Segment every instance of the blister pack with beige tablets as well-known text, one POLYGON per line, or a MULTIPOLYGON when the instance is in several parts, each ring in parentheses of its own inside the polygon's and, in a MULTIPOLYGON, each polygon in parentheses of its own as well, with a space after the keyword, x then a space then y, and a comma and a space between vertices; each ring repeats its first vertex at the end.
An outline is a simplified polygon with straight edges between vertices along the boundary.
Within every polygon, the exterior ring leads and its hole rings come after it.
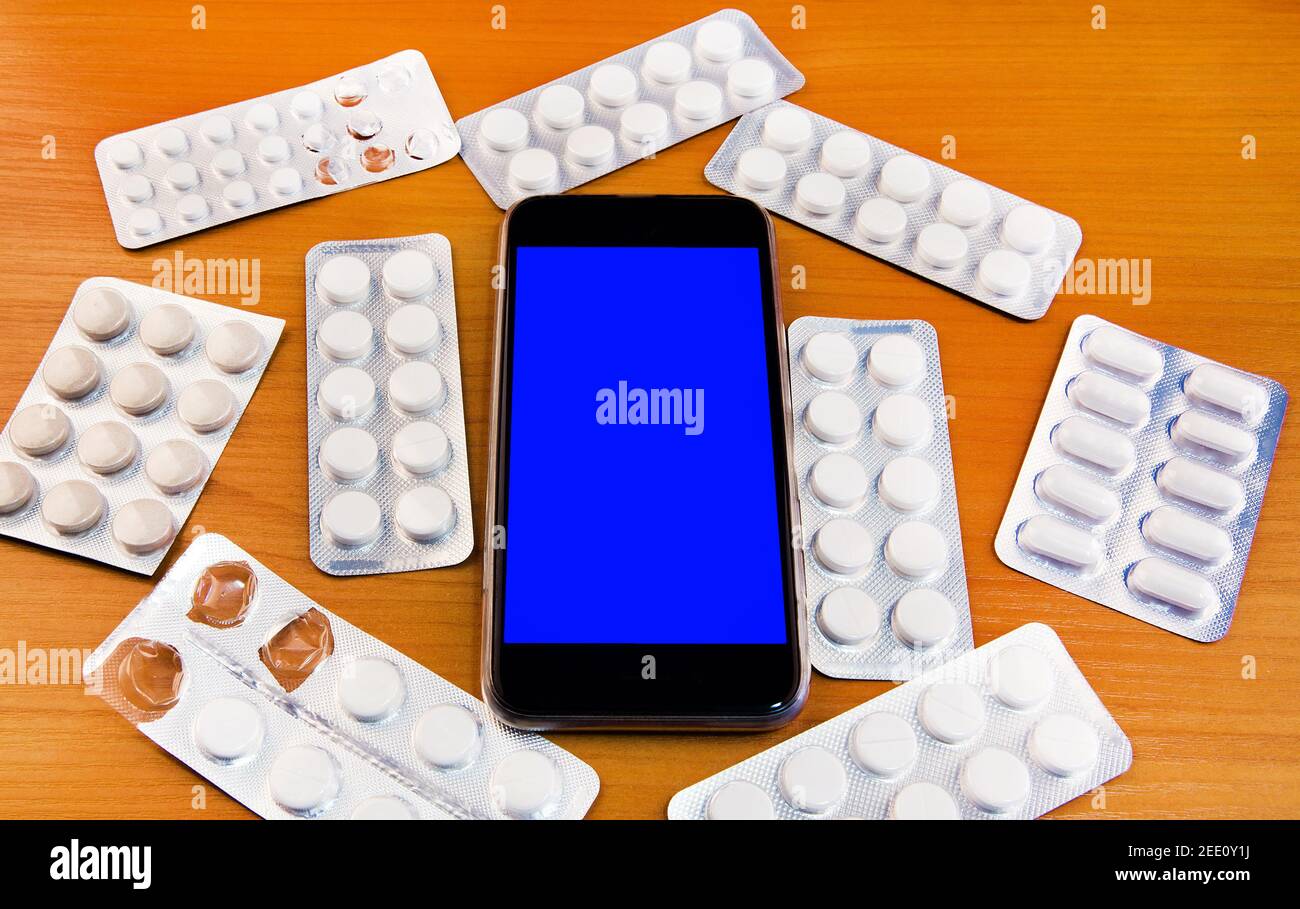
POLYGON ((113 278, 93 276, 81 284, 49 348, 0 437, 0 533, 147 575, 154 573, 192 509, 258 385, 283 329, 284 321, 113 278))
POLYGON ((1148 339, 1092 315, 1082 315, 1073 324, 995 542, 1000 560, 1018 571, 1164 629, 1204 643, 1221 639, 1232 623, 1288 400, 1287 390, 1276 381, 1225 366, 1176 347, 1148 339))
POLYGON ((598 792, 599 780, 590 766, 542 737, 503 726, 481 701, 311 600, 228 539, 213 533, 196 538, 158 585, 92 654, 87 668, 96 675, 101 696, 152 741, 249 808, 267 819, 576 819, 584 816, 598 792))
POLYGON ((788 102, 780 101, 744 115, 706 166, 705 178, 715 186, 752 200, 779 215, 978 302, 1028 321, 1045 315, 1082 241, 1081 228, 1073 219, 788 102))
POLYGON ((842 819, 953 820, 1031 819, 1039 817, 1124 773, 1132 765, 1132 744, 1096 695, 1051 627, 1030 623, 882 695, 677 793, 669 803, 668 818, 681 820, 842 819))
POLYGON ((306 315, 310 548, 312 560, 322 570, 333 575, 359 575, 418 570, 456 564, 467 558, 474 546, 450 242, 439 233, 400 238, 325 242, 313 247, 306 256, 306 315))
POLYGON ((417 50, 407 50, 308 84, 110 136, 96 145, 95 157, 118 242, 126 248, 139 248, 262 212, 424 170, 455 157, 461 143, 425 56, 417 50))
POLYGON ((775 47, 750 16, 738 10, 728 8, 458 120, 462 158, 493 201, 503 210, 525 196, 564 192, 617 169, 654 156, 657 152, 801 88, 804 77, 775 47))
POLYGON ((805 316, 792 323, 787 332, 794 438, 812 665, 824 674, 841 678, 906 680, 971 649, 973 639, 937 335, 924 321, 861 321, 805 316))

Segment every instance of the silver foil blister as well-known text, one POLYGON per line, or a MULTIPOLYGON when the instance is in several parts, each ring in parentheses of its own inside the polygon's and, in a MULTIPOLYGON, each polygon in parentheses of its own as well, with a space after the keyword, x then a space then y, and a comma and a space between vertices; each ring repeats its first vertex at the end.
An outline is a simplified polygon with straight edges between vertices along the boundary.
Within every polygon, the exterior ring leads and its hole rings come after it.
POLYGON ((1288 400, 1287 390, 1274 380, 1227 367, 1177 347, 1143 337, 1093 315, 1081 315, 1073 323, 995 541, 996 552, 1005 564, 1023 573, 1166 630, 1203 642, 1217 641, 1227 634, 1234 614, 1288 400), (1040 480, 1046 469, 1067 464, 1110 492, 1119 505, 1114 516, 1097 522, 1040 495, 1040 480), (1028 521, 1045 515, 1090 535, 1100 555, 1095 566, 1067 565, 1026 549, 1019 538, 1028 521), (1069 419, 1085 420, 1126 437, 1132 445, 1133 463, 1114 473, 1061 450, 1059 426, 1069 419), (1115 379, 1147 396, 1150 417, 1130 427, 1077 403, 1071 386, 1089 371, 1115 379), (1211 533, 1227 535, 1225 557, 1207 562, 1148 540, 1151 515, 1160 508, 1210 524, 1211 533), (1191 573, 1187 579, 1216 602, 1199 613, 1150 597, 1133 571, 1147 559, 1157 559, 1191 573), (1186 385, 1195 368, 1207 364, 1224 370, 1258 393, 1260 405, 1248 408, 1247 418, 1188 396, 1186 385), (1226 464, 1211 451, 1182 441, 1175 428, 1179 417, 1190 413, 1254 437, 1254 451, 1239 463, 1226 464), (1153 352, 1159 375, 1145 387, 1133 377, 1097 361, 1087 352, 1088 339, 1101 328, 1153 352), (1240 490, 1240 500, 1230 508, 1212 508, 1169 493, 1162 472, 1169 464, 1199 467, 1240 490))
POLYGON ((113 537, 112 522, 124 505, 139 500, 160 501, 172 512, 174 532, 187 520, 259 383, 283 330, 285 321, 110 277, 91 277, 81 283, 38 368, 0 436, 0 463, 16 462, 29 472, 36 486, 33 496, 22 508, 0 516, 0 534, 147 575, 154 573, 171 544, 143 556, 126 551, 113 537), (74 480, 90 481, 106 501, 102 518, 91 528, 69 536, 57 532, 42 519, 42 497, 57 484, 74 480), (103 476, 85 467, 78 456, 78 442, 89 427, 110 421, 127 426, 139 444, 135 459, 124 468, 103 476), (205 467, 195 486, 172 495, 155 486, 144 473, 145 461, 160 445, 175 440, 190 443, 200 451, 205 467), (78 400, 63 400, 50 391, 42 376, 52 354, 72 346, 88 349, 98 361, 101 375, 97 386, 78 400), (9 433, 14 416, 32 407, 58 408, 72 426, 67 441, 56 450, 38 457, 18 451, 9 433), (167 382, 166 400, 151 413, 131 416, 115 406, 108 393, 111 382, 123 370, 140 362, 158 368, 167 382), (232 393, 235 407, 226 425, 210 432, 198 432, 178 416, 178 398, 186 389, 201 381, 217 381, 232 393), (120 334, 106 341, 94 341, 77 328, 72 315, 78 303, 101 288, 119 292, 128 302, 129 322, 120 334), (250 326, 260 338, 261 350, 255 362, 240 374, 230 374, 215 367, 205 353, 205 342, 217 327, 230 321, 250 326), (139 338, 141 319, 165 305, 180 306, 194 319, 194 338, 183 350, 165 356, 155 353, 139 338))
POLYGON ((95 157, 117 240, 125 248, 139 248, 258 213, 427 169, 457 155, 460 138, 423 53, 406 50, 304 85, 110 136, 96 144, 95 157), (197 169, 198 183, 191 187, 169 180, 169 168, 187 163, 197 169), (234 130, 214 141, 206 136, 202 126, 213 117, 227 117, 234 130), (234 150, 243 158, 243 172, 228 176, 213 167, 225 163, 217 155, 234 150), (295 107, 295 98, 304 93, 319 100, 319 110, 310 113, 295 107), (288 157, 281 159, 284 148, 274 138, 268 147, 261 144, 273 136, 287 142, 288 157), (246 205, 236 191, 248 192, 251 186, 252 198, 246 205), (245 181, 250 187, 229 187, 237 181, 245 181), (280 168, 291 172, 272 178, 280 168), (262 153, 276 145, 273 156, 262 153), (330 182, 318 178, 320 168, 330 182))
POLYGON ((414 817, 425 819, 504 819, 526 803, 538 806, 527 817, 573 819, 583 817, 598 793, 599 781, 591 766, 542 737, 501 725, 481 701, 308 598, 231 541, 211 532, 195 539, 158 585, 91 655, 88 672, 102 672, 102 697, 158 745, 255 812, 270 819, 306 816, 344 820, 374 798, 398 798, 414 817), (179 653, 183 670, 173 705, 160 717, 142 721, 111 671, 115 652, 139 639, 167 644, 179 653), (259 650, 287 621, 312 609, 324 615, 333 633, 333 650, 297 688, 287 692, 259 657, 259 650), (299 744, 324 750, 337 772, 337 793, 310 811, 289 811, 273 797, 268 775, 278 755, 299 744), (241 623, 220 629, 187 618, 196 583, 207 568, 221 562, 244 562, 258 578, 256 591, 241 623), (235 763, 216 761, 198 745, 195 722, 200 710, 215 698, 238 698, 253 706, 265 725, 259 745, 235 763), (413 744, 413 731, 426 710, 452 704, 469 712, 477 723, 480 747, 463 766, 445 770, 423 761, 413 744), (394 712, 374 721, 360 721, 342 707, 337 686, 360 659, 380 659, 395 668, 403 681, 404 694, 394 712), (521 801, 518 786, 531 781, 496 773, 504 760, 524 752, 542 756, 554 771, 554 786, 521 801))
POLYGON ((1039 817, 1125 772, 1132 765, 1132 745, 1096 695, 1051 627, 1031 622, 844 713, 675 794, 667 808, 670 820, 725 819, 738 815, 784 819, 882 819, 891 818, 1030 819, 1039 817), (979 707, 970 737, 953 744, 933 736, 922 717, 928 697, 945 690, 962 687, 979 707), (862 749, 860 732, 879 722, 886 717, 897 738, 868 737, 883 750, 862 749), (993 781, 972 769, 989 758, 996 750, 997 768, 1006 772, 993 781), (1010 669, 1031 667, 1039 681, 1026 685, 1025 676, 1010 669), (1059 738, 1061 732, 1079 736, 1079 741, 1059 738))
POLYGON ((799 538, 804 555, 811 663, 822 673, 834 677, 868 679, 909 679, 972 648, 973 637, 938 343, 934 327, 923 321, 863 321, 805 316, 792 323, 787 330, 795 456, 802 527, 799 538), (923 521, 938 530, 947 548, 947 566, 931 577, 915 580, 891 569, 884 552, 891 531, 910 521, 923 521), (893 620, 898 603, 908 593, 925 590, 939 593, 950 603, 955 621, 944 641, 918 649, 898 637, 893 620), (816 553, 817 533, 828 521, 846 517, 864 526, 871 535, 874 554, 870 566, 858 577, 846 577, 823 566, 816 553), (820 617, 827 595, 843 586, 866 592, 879 610, 879 631, 867 640, 850 646, 835 642, 823 629, 820 617), (894 394, 913 395, 924 403, 932 421, 928 441, 909 449, 892 448, 873 433, 874 416, 881 401, 894 394), (892 460, 913 456, 930 464, 937 479, 937 496, 915 512, 900 511, 880 498, 880 474, 892 460), (824 456, 837 453, 847 455, 863 465, 868 482, 865 498, 854 508, 836 508, 821 501, 813 490, 810 474, 824 456), (808 404, 818 395, 826 391, 846 393, 856 404, 864 420, 860 436, 845 445, 833 445, 820 440, 807 427, 808 404), (867 365, 871 347, 880 339, 897 334, 914 340, 925 357, 924 372, 914 381, 899 387, 888 387, 870 376, 867 365), (856 354, 851 378, 837 384, 814 377, 805 364, 805 348, 811 338, 826 332, 849 339, 856 354))
POLYGON ((1003 239, 1002 230, 1007 214, 1019 206, 1030 205, 1029 201, 784 100, 744 114, 708 163, 704 175, 710 183, 733 194, 749 198, 774 213, 969 298, 1021 319, 1035 320, 1046 314, 1081 243, 1083 233, 1075 219, 1049 209, 1032 206, 1049 217, 1054 230, 1049 244, 1032 254, 1017 252, 1003 239), (972 180, 982 186, 991 204, 985 216, 971 226, 955 225, 967 242, 966 255, 950 266, 937 267, 917 254, 917 238, 922 230, 932 225, 950 223, 940 213, 940 197, 951 183, 972 180), (881 243, 862 234, 855 223, 863 204, 886 197, 879 187, 881 171, 887 161, 902 154, 916 159, 929 174, 928 186, 916 200, 898 203, 905 217, 896 238, 881 243), (828 213, 814 213, 797 200, 797 187, 801 178, 824 171, 819 155, 827 138, 843 131, 862 137, 870 148, 870 159, 857 176, 840 177, 844 192, 843 203, 828 213), (738 176, 740 157, 750 150, 772 147, 764 139, 764 122, 771 113, 789 110, 803 112, 811 124, 808 142, 793 151, 775 150, 785 161, 785 173, 772 189, 756 189, 738 176), (1016 254, 1028 270, 1020 293, 1000 294, 986 287, 977 277, 982 259, 996 250, 1016 254))
POLYGON ((468 557, 474 546, 463 395, 450 241, 438 233, 398 238, 324 242, 313 247, 306 256, 306 328, 308 419, 309 528, 311 559, 321 570, 334 575, 364 575, 418 570, 458 564, 468 557), (334 497, 348 490, 361 491, 378 502, 383 524, 376 539, 365 546, 341 546, 322 529, 322 511, 334 497), (445 536, 419 542, 402 533, 394 516, 400 499, 405 494, 424 486, 441 488, 454 505, 454 524, 445 536), (346 426, 368 431, 378 445, 378 462, 372 473, 355 481, 339 481, 321 469, 321 446, 330 433, 346 426), (389 400, 388 381, 395 369, 417 361, 435 366, 445 387, 445 400, 430 413, 415 416, 401 411, 389 400), (394 435, 416 422, 431 422, 443 431, 451 452, 445 466, 419 476, 405 471, 394 456, 394 435), (321 383, 338 368, 359 368, 372 378, 377 393, 373 407, 348 419, 338 419, 321 408, 319 401, 321 383), (318 338, 321 323, 331 314, 348 310, 364 315, 374 330, 369 354, 352 360, 333 360, 322 351, 318 338), (431 307, 441 328, 441 337, 430 351, 403 355, 386 342, 386 323, 396 310, 411 305, 431 307), (382 276, 384 264, 396 253, 409 250, 421 252, 433 261, 437 278, 431 292, 413 298, 397 299, 386 290, 382 276), (369 289, 358 302, 339 306, 321 297, 317 289, 318 274, 329 259, 345 255, 360 259, 370 269, 369 289))
POLYGON ((498 207, 503 209, 529 195, 563 192, 635 162, 803 87, 804 76, 782 55, 748 14, 731 8, 723 10, 457 120, 462 143, 460 153, 473 174, 498 207), (606 64, 624 67, 636 77, 635 95, 614 107, 596 101, 589 91, 592 73, 606 64), (537 101, 542 92, 551 86, 566 86, 580 93, 583 103, 581 115, 558 128, 548 125, 537 113, 537 101), (520 113, 527 125, 527 137, 517 147, 495 148, 482 139, 483 118, 500 109, 520 113), (676 81, 663 83, 646 72, 646 53, 660 42, 674 42, 689 52, 689 66, 676 81), (728 70, 741 60, 756 60, 771 68, 771 86, 760 95, 746 96, 729 89, 728 70), (552 180, 536 185, 521 185, 511 178, 511 161, 522 152, 547 160, 539 151, 549 154, 555 166, 552 180), (567 144, 575 129, 597 126, 612 136, 607 160, 568 153, 567 144), (629 108, 642 103, 653 104, 666 114, 663 132, 629 135, 622 127, 622 117, 629 108), (705 82, 719 103, 715 109, 693 108, 699 119, 683 116, 676 102, 678 89, 695 81, 705 82), (717 22, 735 29, 727 34, 738 39, 732 53, 717 61, 707 58, 697 43, 702 28, 718 28, 717 22))

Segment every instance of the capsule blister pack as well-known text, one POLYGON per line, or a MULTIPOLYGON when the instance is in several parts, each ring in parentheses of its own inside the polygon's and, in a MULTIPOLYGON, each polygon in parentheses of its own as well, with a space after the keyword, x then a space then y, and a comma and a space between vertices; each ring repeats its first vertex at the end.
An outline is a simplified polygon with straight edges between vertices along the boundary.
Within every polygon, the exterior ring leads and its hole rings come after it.
POLYGON ((118 243, 127 248, 140 248, 260 212, 409 174, 447 161, 459 151, 460 139, 424 55, 407 49, 377 61, 301 86, 111 136, 96 145, 95 156, 118 243))
POLYGON ((482 702, 311 600, 226 538, 206 533, 195 539, 159 584, 92 654, 88 668, 98 673, 103 698, 157 744, 262 817, 345 819, 501 819, 582 818, 596 796, 600 783, 591 766, 538 735, 515 730, 497 721, 482 702))
POLYGON ((726 9, 458 120, 462 158, 495 203, 502 209, 527 196, 565 191, 642 159, 800 88, 805 79, 774 46, 749 15, 737 10, 726 9))
POLYGON ((1081 243, 1082 232, 1075 220, 788 102, 780 101, 744 115, 706 166, 705 178, 717 187, 752 200, 779 215, 981 303, 1028 321, 1045 315, 1081 243))
POLYGON ((0 534, 149 575, 154 572, 189 515, 259 383, 284 326, 284 320, 250 313, 114 278, 92 277, 81 283, 45 355, 0 437, 0 534))
POLYGON ((937 336, 932 326, 922 321, 863 321, 803 316, 788 327, 795 463, 797 471, 812 663, 821 673, 839 678, 908 679, 971 649, 973 640, 937 336))
POLYGON ((360 575, 418 570, 456 564, 466 559, 474 547, 456 313, 450 242, 438 233, 400 238, 325 242, 310 249, 306 258, 309 513, 311 559, 322 570, 333 575, 360 575))
POLYGON ((1037 818, 1124 773, 1132 765, 1132 745, 1096 695, 1053 630, 1044 624, 1027 624, 867 702, 677 793, 668 804, 670 820, 810 819, 989 820, 1037 818))
POLYGON ((1011 568, 1141 620, 1200 642, 1216 641, 1226 635, 1233 617, 1288 399, 1286 389, 1271 379, 1235 370, 1173 346, 1142 337, 1092 315, 1082 315, 1073 324, 995 542, 997 554, 1011 568))

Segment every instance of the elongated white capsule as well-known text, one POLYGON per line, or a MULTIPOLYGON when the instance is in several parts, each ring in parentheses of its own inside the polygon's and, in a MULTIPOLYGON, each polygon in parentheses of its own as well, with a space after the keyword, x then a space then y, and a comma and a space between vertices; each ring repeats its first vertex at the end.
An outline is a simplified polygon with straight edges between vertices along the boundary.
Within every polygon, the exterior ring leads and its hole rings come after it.
POLYGON ((1094 524, 1100 524, 1108 521, 1119 511, 1120 503, 1115 493, 1088 477, 1080 471, 1065 465, 1055 465, 1040 473, 1035 482, 1035 490, 1040 499, 1094 524))
POLYGON ((1166 505, 1157 508, 1148 515, 1142 524, 1143 535, 1151 543, 1210 564, 1219 563, 1231 553, 1231 537, 1219 527, 1180 508, 1166 505))
POLYGON ((1163 363, 1159 351, 1131 334, 1111 326, 1102 326, 1091 332, 1083 341, 1083 351, 1086 357, 1095 364, 1131 377, 1144 385, 1151 385, 1161 375, 1163 363))
POLYGON ((1176 418, 1171 430, 1172 440, 1180 447, 1195 453, 1205 451, 1225 465, 1236 465, 1249 458, 1255 449, 1255 438, 1252 433, 1215 419, 1197 411, 1187 411, 1176 418))
POLYGON ((1150 403, 1147 395, 1133 385, 1096 371, 1088 370, 1079 375, 1070 383, 1069 396, 1076 405, 1131 427, 1137 427, 1147 422, 1150 414, 1150 403))
POLYGON ((1130 571, 1127 580, 1130 590, 1137 594, 1169 604, 1196 615, 1201 615, 1218 608, 1218 598, 1213 585, 1203 575, 1159 558, 1151 557, 1138 562, 1130 571))
POLYGON ((1184 384, 1184 391, 1191 401, 1223 409, 1251 425, 1258 423, 1268 411, 1269 397, 1265 389, 1241 375, 1217 364, 1203 363, 1191 371, 1184 384))
POLYGON ((1032 553, 1066 565, 1085 570, 1090 569, 1101 560, 1101 543, 1088 532, 1049 515, 1038 515, 1031 518, 1022 525, 1018 533, 1018 541, 1022 547, 1032 553))
POLYGON ((1244 497, 1244 489, 1238 479, 1183 457, 1174 457, 1160 468, 1157 474, 1157 483, 1161 490, 1167 494, 1219 512, 1227 512, 1237 507, 1244 497))
POLYGON ((1093 465, 1110 475, 1119 475, 1131 466, 1135 458, 1135 452, 1132 441, 1124 434, 1079 416, 1072 416, 1061 422, 1056 428, 1052 437, 1056 448, 1064 454, 1093 465))

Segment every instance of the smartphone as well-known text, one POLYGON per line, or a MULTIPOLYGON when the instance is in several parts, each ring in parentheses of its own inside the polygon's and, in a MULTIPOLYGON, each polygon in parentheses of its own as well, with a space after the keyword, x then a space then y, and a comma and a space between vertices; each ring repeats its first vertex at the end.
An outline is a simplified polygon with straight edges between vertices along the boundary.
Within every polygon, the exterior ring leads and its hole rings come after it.
POLYGON ((796 489, 791 444, 788 377, 771 223, 763 209, 738 196, 562 196, 529 197, 507 211, 502 230, 485 546, 483 687, 485 699, 504 721, 519 728, 662 727, 769 728, 791 720, 803 706, 809 683, 796 489))

